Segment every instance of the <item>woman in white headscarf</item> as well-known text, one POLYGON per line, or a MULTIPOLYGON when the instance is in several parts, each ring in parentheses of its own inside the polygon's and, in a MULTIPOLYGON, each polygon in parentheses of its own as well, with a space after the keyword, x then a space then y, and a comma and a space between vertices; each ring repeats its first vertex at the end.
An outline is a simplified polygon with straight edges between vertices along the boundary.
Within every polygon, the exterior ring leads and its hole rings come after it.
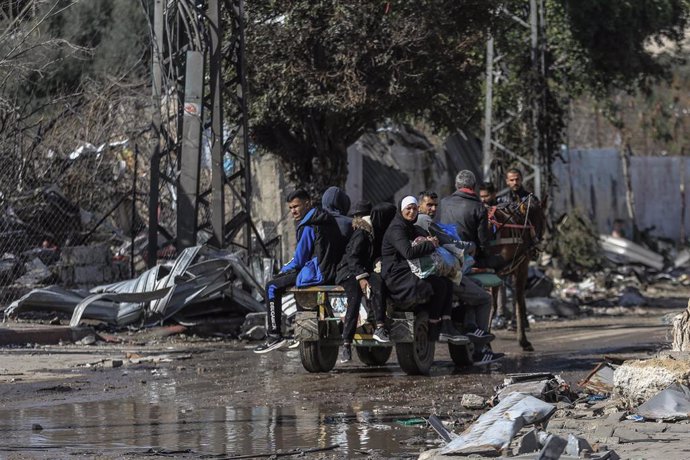
POLYGON ((421 279, 412 273, 408 261, 433 253, 439 244, 438 239, 431 236, 415 224, 418 213, 418 203, 416 197, 408 196, 401 200, 398 212, 384 235, 382 246, 382 275, 390 297, 395 301, 403 303, 414 302, 429 312, 429 335, 431 340, 455 343, 466 343, 467 339, 453 326, 451 319, 453 285, 450 279, 434 275, 421 279), (413 241, 420 236, 427 240, 413 246, 413 241))

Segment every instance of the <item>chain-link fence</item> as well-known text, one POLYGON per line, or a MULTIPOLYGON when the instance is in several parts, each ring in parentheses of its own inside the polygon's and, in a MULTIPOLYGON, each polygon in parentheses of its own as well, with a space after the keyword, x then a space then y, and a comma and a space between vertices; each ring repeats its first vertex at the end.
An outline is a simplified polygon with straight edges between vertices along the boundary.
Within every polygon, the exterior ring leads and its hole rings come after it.
POLYGON ((0 223, 0 305, 4 306, 33 288, 54 284, 66 287, 87 287, 129 277, 136 259, 141 266, 142 253, 140 249, 131 250, 132 237, 142 232, 147 213, 146 190, 149 181, 144 181, 146 161, 128 138, 96 146, 86 143, 77 144, 72 151, 59 153, 49 152, 22 159, 24 164, 5 168, 0 175, 1 210, 0 223), (72 253, 71 247, 86 247, 87 258, 65 257, 65 252, 72 253))

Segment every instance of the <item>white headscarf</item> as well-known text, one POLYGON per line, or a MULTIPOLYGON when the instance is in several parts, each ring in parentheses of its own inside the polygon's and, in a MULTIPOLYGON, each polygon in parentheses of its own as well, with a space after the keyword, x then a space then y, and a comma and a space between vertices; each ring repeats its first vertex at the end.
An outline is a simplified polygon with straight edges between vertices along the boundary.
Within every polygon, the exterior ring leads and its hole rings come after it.
POLYGON ((407 206, 411 204, 418 205, 418 200, 413 196, 406 196, 403 200, 402 199, 400 211, 404 210, 407 206))

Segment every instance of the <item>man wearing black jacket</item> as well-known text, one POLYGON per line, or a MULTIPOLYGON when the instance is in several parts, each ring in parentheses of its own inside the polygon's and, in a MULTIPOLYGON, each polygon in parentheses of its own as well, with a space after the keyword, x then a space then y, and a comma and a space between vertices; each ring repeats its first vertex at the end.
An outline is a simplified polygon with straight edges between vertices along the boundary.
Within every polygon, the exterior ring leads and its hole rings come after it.
POLYGON ((439 208, 436 221, 440 223, 454 225, 462 241, 474 242, 477 248, 476 263, 477 267, 484 267, 497 268, 503 265, 504 261, 500 256, 496 256, 489 253, 489 246, 491 235, 489 230, 487 209, 481 201, 475 190, 476 186, 476 178, 470 170, 462 170, 457 175, 455 180, 456 192, 442 199, 439 208))

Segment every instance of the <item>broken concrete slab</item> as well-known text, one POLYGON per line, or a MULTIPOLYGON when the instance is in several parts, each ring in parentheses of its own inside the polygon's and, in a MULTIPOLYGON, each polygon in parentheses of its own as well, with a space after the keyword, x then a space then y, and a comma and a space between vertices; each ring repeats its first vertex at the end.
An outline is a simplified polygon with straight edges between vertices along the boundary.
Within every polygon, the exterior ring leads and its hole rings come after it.
POLYGON ((461 406, 467 409, 474 410, 480 409, 484 408, 485 404, 485 399, 479 395, 473 394, 463 394, 461 402, 461 406))
POLYGON ((95 333, 91 327, 80 327, 74 328, 57 326, 45 327, 35 327, 22 327, 10 328, 0 327, 0 345, 4 346, 9 345, 17 345, 36 344, 45 345, 58 344, 61 342, 68 342, 73 343, 95 333))
POLYGON ((624 363, 615 370, 613 375, 614 387, 614 392, 634 407, 648 400, 661 391, 676 383, 688 385, 690 377, 690 362, 676 360, 668 358, 655 358, 647 360, 631 360, 624 363))

